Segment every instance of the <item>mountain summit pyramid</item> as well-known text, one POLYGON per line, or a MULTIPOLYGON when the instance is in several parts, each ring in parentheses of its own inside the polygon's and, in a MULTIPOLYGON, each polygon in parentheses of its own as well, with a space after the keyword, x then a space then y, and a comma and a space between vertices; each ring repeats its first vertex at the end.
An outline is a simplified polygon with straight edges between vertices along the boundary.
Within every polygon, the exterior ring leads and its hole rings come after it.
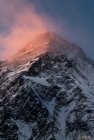
POLYGON ((81 48, 76 45, 65 40, 60 36, 56 33, 50 32, 45 32, 36 37, 23 48, 14 56, 12 57, 10 62, 1 62, 0 65, 0 140, 76 140, 87 139, 94 140, 94 67, 93 63, 85 54, 81 48))

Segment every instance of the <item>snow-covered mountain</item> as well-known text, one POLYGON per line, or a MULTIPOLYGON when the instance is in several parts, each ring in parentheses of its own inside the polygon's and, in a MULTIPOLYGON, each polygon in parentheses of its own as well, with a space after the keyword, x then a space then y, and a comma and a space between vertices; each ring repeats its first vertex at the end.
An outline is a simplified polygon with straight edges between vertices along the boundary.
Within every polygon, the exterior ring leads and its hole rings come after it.
POLYGON ((83 139, 94 140, 94 66, 93 61, 88 58, 80 47, 63 39, 62 37, 55 33, 51 32, 45 32, 36 37, 33 41, 29 43, 7 62, 1 62, 0 65, 0 140, 81 140, 83 139))

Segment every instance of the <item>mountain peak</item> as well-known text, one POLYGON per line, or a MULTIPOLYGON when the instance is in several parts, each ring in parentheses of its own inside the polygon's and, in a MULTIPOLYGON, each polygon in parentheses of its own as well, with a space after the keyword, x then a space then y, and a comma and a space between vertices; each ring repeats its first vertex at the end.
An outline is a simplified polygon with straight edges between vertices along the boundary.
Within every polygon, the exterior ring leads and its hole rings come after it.
POLYGON ((90 139, 94 140, 94 99, 94 68, 84 63, 85 62, 82 58, 86 57, 83 51, 78 47, 74 44, 68 42, 56 33, 47 32, 39 35, 34 40, 29 43, 15 55, 12 59, 13 63, 4 64, 4 62, 1 62, 0 71, 0 140, 32 140, 39 140, 43 139, 50 140, 74 140, 76 135, 77 140, 80 138, 90 139), (66 57, 70 56, 75 60, 78 60, 75 58, 81 58, 83 65, 79 65, 78 61, 71 61, 66 57))
POLYGON ((69 59, 77 59, 78 57, 81 58, 86 58, 86 56, 82 49, 76 45, 65 40, 62 36, 57 33, 49 31, 46 31, 42 33, 37 36, 31 41, 26 45, 11 59, 12 61, 13 62, 18 64, 23 62, 27 62, 47 52, 58 53, 66 55, 69 59))

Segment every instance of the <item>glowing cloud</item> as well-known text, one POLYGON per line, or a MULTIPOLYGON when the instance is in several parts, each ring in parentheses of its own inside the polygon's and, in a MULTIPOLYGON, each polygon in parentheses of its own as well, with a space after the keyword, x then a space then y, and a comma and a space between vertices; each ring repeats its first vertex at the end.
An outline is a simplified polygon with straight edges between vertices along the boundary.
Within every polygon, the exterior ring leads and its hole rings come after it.
MULTIPOLYGON (((48 30, 53 28, 55 29, 56 27, 51 23, 47 21, 49 21, 47 17, 48 16, 42 15, 44 14, 39 14, 36 10, 37 7, 33 6, 35 5, 25 6, 25 5, 20 8, 19 9, 19 4, 18 0, 16 2, 16 3, 10 0, 12 4, 8 5, 6 16, 8 16, 6 22, 10 27, 9 28, 9 33, 8 31, 7 35, 0 35, 0 45, 1 57, 7 58, 13 55, 26 44, 32 40, 32 38, 36 36, 36 34, 38 34, 44 31, 44 30, 48 30), (12 23, 9 22, 10 18, 12 23), (3 52, 1 48, 3 48, 4 51, 3 52)), ((0 3, 5 6, 6 8, 6 4, 4 3, 0 3)), ((5 23, 5 20, 3 19, 4 20, 3 22, 5 23)), ((4 16, 6 15, 1 15, 4 16)))

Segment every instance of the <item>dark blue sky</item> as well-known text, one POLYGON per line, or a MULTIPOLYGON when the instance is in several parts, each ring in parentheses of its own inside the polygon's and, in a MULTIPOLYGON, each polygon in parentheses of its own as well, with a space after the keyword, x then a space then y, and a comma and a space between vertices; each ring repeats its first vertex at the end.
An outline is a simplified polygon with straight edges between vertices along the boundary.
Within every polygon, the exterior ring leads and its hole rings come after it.
POLYGON ((55 23, 59 23, 57 25, 61 27, 62 30, 60 31, 62 32, 64 37, 67 38, 72 41, 76 43, 82 47, 88 55, 94 59, 94 0, 28 0, 31 4, 32 2, 38 4, 40 6, 40 10, 45 12, 47 14, 53 19, 55 23), (67 30, 63 28, 66 25, 67 30))
MULTIPOLYGON (((38 6, 38 9, 35 9, 39 12, 43 13, 48 16, 51 21, 56 24, 56 25, 59 29, 59 32, 63 35, 65 39, 67 39, 81 46, 87 54, 90 57, 94 59, 94 19, 94 0, 14 0, 18 2, 16 10, 19 7, 23 8, 23 6, 26 6, 34 4, 38 6)), ((12 24, 13 20, 13 16, 10 16, 7 20, 7 13, 11 15, 11 12, 10 13, 7 11, 10 11, 12 11, 6 8, 12 1, 13 0, 0 0, 0 35, 9 31, 9 28, 12 24), (3 9, 6 10, 6 11, 3 11, 3 9), (4 4, 4 8, 3 6, 4 4)), ((15 5, 17 4, 13 4, 15 5)))

